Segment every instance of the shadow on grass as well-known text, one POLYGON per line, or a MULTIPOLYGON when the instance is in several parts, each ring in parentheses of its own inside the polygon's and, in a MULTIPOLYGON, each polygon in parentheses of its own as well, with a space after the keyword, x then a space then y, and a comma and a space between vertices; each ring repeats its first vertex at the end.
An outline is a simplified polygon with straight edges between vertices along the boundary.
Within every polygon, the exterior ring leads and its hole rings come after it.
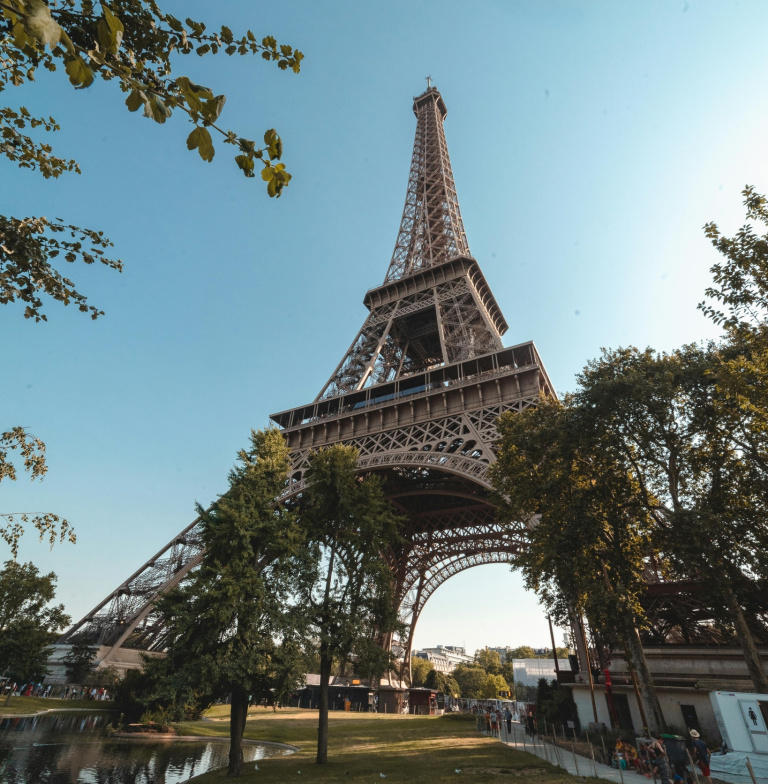
MULTIPOLYGON (((249 716, 245 736, 249 738, 290 743, 300 748, 297 754, 248 764, 242 782, 284 782, 292 780, 318 783, 367 781, 394 782, 424 782, 428 784, 442 784, 449 781, 496 782, 515 779, 536 784, 565 784, 579 780, 535 756, 508 748, 497 740, 477 734, 473 723, 450 721, 436 717, 387 717, 365 714, 355 717, 330 717, 329 744, 329 764, 322 766, 315 765, 317 712, 305 711, 303 717, 294 713, 283 718, 278 714, 249 716)), ((196 722, 179 725, 182 734, 205 734, 219 736, 228 734, 227 723, 196 722)), ((193 780, 198 784, 225 779, 225 771, 218 769, 193 780)))

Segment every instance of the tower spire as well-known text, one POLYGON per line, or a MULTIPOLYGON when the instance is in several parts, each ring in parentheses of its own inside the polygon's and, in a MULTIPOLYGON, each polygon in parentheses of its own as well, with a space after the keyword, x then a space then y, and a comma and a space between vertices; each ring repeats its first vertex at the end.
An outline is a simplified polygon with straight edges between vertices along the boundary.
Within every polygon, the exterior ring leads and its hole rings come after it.
POLYGON ((404 278, 416 271, 441 263, 457 256, 471 256, 461 217, 443 126, 447 111, 441 95, 431 84, 431 77, 427 77, 428 89, 414 99, 413 110, 417 118, 417 124, 404 210, 394 251, 384 283, 404 278))

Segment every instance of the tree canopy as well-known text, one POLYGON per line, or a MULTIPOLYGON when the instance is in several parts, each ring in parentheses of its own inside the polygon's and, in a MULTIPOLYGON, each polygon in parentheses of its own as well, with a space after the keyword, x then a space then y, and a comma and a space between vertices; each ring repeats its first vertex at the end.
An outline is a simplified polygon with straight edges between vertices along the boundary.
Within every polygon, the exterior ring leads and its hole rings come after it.
MULTIPOLYGON (((0 483, 5 479, 13 481, 17 480, 17 468, 10 453, 17 452, 20 457, 24 470, 31 474, 31 479, 42 479, 48 470, 45 458, 45 443, 22 427, 17 426, 8 431, 0 433, 0 483)), ((57 540, 75 542, 77 538, 68 520, 52 513, 31 513, 3 511, 0 508, 0 538, 9 546, 13 558, 17 558, 19 541, 24 532, 24 526, 29 523, 37 530, 41 541, 47 537, 51 548, 57 540)))
POLYGON ((304 613, 295 601, 312 573, 303 535, 295 516, 275 500, 286 485, 289 456, 283 435, 273 428, 252 433, 250 448, 239 453, 239 463, 230 475, 230 489, 207 510, 199 508, 204 549, 201 564, 186 584, 159 600, 157 607, 164 617, 168 636, 167 658, 149 660, 145 669, 154 686, 154 696, 169 705, 196 705, 205 707, 218 699, 231 698, 229 775, 239 775, 243 766, 242 738, 249 699, 281 700, 302 684, 305 672, 303 650, 306 627, 304 613))
MULTIPOLYGON (((259 143, 221 125, 226 97, 177 73, 178 58, 192 54, 202 57, 217 55, 253 55, 298 74, 304 54, 270 36, 257 37, 250 29, 236 34, 226 26, 210 31, 203 22, 188 18, 182 21, 161 8, 155 0, 119 0, 98 4, 90 0, 63 0, 54 4, 41 0, 0 0, 0 90, 19 88, 35 79, 37 70, 61 71, 75 89, 87 89, 97 78, 114 84, 123 93, 128 111, 142 110, 143 116, 162 125, 175 113, 183 115, 192 126, 185 145, 207 163, 215 156, 214 136, 233 148, 235 164, 246 177, 254 178, 260 164, 260 176, 270 197, 279 197, 292 178, 282 162, 283 142, 275 129, 268 129, 259 143)), ((121 271, 122 261, 105 256, 112 244, 101 231, 70 225, 64 218, 0 216, 0 304, 23 302, 25 318, 46 320, 43 295, 65 304, 74 304, 94 319, 103 314, 53 265, 57 262, 99 264, 121 271)), ((34 117, 26 107, 0 106, 0 153, 17 166, 53 179, 65 173, 81 173, 76 161, 56 157, 50 144, 34 139, 35 134, 60 130, 54 117, 34 117)))
POLYGON ((333 660, 353 663, 356 674, 366 677, 379 676, 395 665, 393 655, 381 645, 382 640, 398 627, 392 573, 386 557, 400 537, 401 520, 384 496, 379 478, 374 475, 360 476, 357 472, 357 451, 351 447, 338 445, 313 453, 306 475, 309 484, 301 500, 300 519, 316 565, 314 580, 302 603, 307 609, 313 636, 319 640, 320 674, 319 720, 317 763, 327 763, 328 687, 333 660))
POLYGON ((20 564, 15 561, 7 561, 0 572, 0 665, 3 673, 21 682, 44 676, 50 650, 48 646, 56 639, 57 633, 71 621, 61 605, 51 605, 55 595, 56 576, 52 573, 43 575, 32 563, 20 564))
POLYGON ((414 687, 420 687, 425 685, 426 680, 430 673, 434 671, 434 666, 431 661, 418 657, 412 657, 411 662, 411 682, 414 687))

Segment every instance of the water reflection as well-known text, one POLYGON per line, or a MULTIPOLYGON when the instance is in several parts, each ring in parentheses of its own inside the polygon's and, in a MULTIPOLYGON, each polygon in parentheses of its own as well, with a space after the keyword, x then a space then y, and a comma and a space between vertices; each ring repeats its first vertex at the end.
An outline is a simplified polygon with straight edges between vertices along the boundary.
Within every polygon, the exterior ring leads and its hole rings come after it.
MULTIPOLYGON (((76 714, 61 713, 27 718, 0 719, 0 783, 5 784, 177 784, 206 771, 227 765, 228 743, 207 741, 191 742, 182 741, 155 742, 132 739, 126 740, 114 739, 105 733, 110 714, 76 714)), ((246 761, 285 754, 284 749, 259 745, 245 745, 244 750, 246 761)))

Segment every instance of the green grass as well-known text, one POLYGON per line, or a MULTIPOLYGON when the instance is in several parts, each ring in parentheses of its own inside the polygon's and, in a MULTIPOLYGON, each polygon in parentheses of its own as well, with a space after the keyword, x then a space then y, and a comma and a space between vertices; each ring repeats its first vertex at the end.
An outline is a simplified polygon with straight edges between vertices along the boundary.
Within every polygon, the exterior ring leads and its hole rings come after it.
MULTIPOLYGON (((379 714, 331 713, 329 735, 329 764, 322 766, 315 765, 317 725, 317 712, 299 709, 283 709, 275 713, 270 709, 251 709, 245 732, 245 738, 288 743, 299 747, 297 754, 258 762, 259 771, 254 770, 254 763, 246 763, 241 782, 312 782, 326 784, 333 782, 383 782, 379 774, 385 774, 387 782, 424 782, 428 784, 442 784, 446 782, 502 782, 514 779, 535 784, 572 784, 580 780, 532 755, 510 749, 496 740, 482 736, 476 731, 474 722, 457 721, 444 718, 379 714)), ((209 721, 181 723, 177 728, 181 735, 229 737, 228 706, 216 706, 208 714, 209 721)), ((198 784, 223 780, 227 770, 220 768, 192 780, 198 784)))
POLYGON ((113 704, 108 701, 78 700, 63 700, 50 698, 30 697, 12 697, 9 704, 5 703, 5 696, 0 701, 0 716, 33 714, 47 710, 66 709, 111 710, 113 704))

